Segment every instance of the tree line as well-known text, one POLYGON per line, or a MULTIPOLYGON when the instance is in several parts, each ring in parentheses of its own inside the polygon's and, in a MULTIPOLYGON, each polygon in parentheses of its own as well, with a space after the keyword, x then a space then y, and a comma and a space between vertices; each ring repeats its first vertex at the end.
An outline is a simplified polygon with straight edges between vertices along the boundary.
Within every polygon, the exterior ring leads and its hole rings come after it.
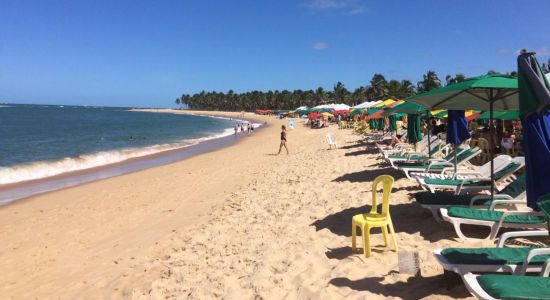
MULTIPOLYGON (((420 81, 415 84, 408 80, 388 80, 381 74, 374 74, 368 85, 358 87, 352 91, 348 90, 342 82, 337 82, 331 90, 326 90, 322 87, 312 90, 278 90, 265 92, 261 91, 252 91, 241 93, 235 93, 232 89, 226 93, 213 91, 209 92, 204 91, 192 95, 184 94, 175 100, 176 105, 186 105, 189 109, 204 110, 245 111, 253 111, 257 109, 271 109, 275 110, 292 109, 302 106, 312 107, 320 104, 337 103, 342 103, 353 106, 366 101, 382 100, 390 98, 401 99, 420 93, 465 80, 464 74, 447 75, 443 82, 435 72, 430 70, 425 73, 420 81)), ((548 69, 548 65, 544 63, 543 68, 548 69)), ((497 73, 490 71, 486 74, 497 73)), ((516 73, 511 71, 510 76, 516 73)))

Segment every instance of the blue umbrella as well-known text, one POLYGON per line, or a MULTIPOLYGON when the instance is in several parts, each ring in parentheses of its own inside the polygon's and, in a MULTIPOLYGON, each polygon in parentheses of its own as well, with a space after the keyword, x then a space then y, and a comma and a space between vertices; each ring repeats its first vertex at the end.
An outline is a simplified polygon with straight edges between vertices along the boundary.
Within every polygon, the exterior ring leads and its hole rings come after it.
POLYGON ((540 209, 537 204, 537 200, 544 194, 550 193, 550 186, 549 182, 550 174, 550 113, 547 111, 550 106, 550 85, 543 73, 533 53, 521 53, 518 58, 518 80, 519 94, 520 116, 522 124, 523 148, 526 164, 526 189, 528 206, 536 210, 540 209))
MULTIPOLYGON (((455 145, 455 146, 470 138, 470 134, 468 130, 467 121, 465 117, 465 110, 448 110, 447 130, 447 134, 446 139, 447 143, 451 143, 455 145)), ((455 155, 454 170, 456 175, 457 163, 457 152, 455 148, 455 155)))
POLYGON ((470 134, 468 130, 467 121, 465 117, 465 110, 449 110, 448 112, 447 131, 447 135, 446 139, 447 143, 459 144, 466 140, 470 138, 470 134))

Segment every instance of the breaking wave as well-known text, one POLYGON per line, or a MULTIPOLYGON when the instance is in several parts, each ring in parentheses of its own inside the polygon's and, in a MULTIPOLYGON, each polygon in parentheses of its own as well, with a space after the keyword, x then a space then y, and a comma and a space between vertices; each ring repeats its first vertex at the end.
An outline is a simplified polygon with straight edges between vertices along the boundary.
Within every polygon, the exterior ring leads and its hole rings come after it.
MULTIPOLYGON (((7 184, 50 177, 64 173, 92 168, 124 161, 129 159, 141 157, 170 150, 179 149, 194 145, 204 141, 228 136, 233 134, 233 128, 228 128, 222 133, 195 139, 190 139, 175 143, 156 145, 139 148, 132 148, 104 151, 56 160, 35 162, 22 164, 9 167, 0 167, 0 184, 7 184)), ((256 124, 257 128, 261 124, 256 124)))

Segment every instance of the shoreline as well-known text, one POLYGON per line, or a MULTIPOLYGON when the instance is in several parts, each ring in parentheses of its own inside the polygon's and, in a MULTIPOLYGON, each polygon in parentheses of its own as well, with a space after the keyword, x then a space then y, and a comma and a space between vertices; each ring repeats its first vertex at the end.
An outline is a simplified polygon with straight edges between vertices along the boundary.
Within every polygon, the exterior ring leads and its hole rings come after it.
POLYGON ((87 298, 114 299, 210 299, 214 298, 237 299, 350 299, 473 299, 462 284, 449 289, 442 283, 447 280, 432 254, 433 249, 445 247, 491 246, 490 242, 465 242, 457 240, 452 226, 435 222, 428 211, 410 200, 419 187, 394 169, 380 164, 379 155, 368 153, 352 130, 340 130, 335 126, 312 130, 297 122, 295 129, 287 132, 290 155, 277 155, 280 125, 289 123, 283 119, 269 118, 269 125, 249 138, 217 150, 172 163, 44 194, 0 208, 0 257, 0 293, 7 298, 49 298, 64 299, 87 298), (383 246, 382 233, 373 231, 371 238, 373 255, 369 258, 351 252, 350 220, 354 214, 368 212, 374 177, 387 173, 395 178, 390 205, 399 250, 418 253, 420 273, 416 276, 399 273, 399 255, 383 246), (339 145, 338 149, 329 150, 324 136, 330 132, 339 145))
MULTIPOLYGON (((230 135, 210 138, 202 141, 173 149, 165 150, 159 152, 131 158, 121 161, 84 169, 66 172, 59 174, 42 178, 28 180, 12 183, 4 184, 0 184, 0 207, 12 204, 17 201, 22 201, 38 195, 113 177, 118 176, 183 160, 193 156, 211 152, 223 147, 226 147, 238 142, 242 138, 247 136, 240 133, 237 135, 230 135)), ((169 113, 194 115, 206 117, 222 117, 234 120, 230 113, 224 112, 210 114, 210 112, 202 111, 180 112, 179 110, 167 109, 133 109, 129 111, 134 111, 156 113, 169 113)), ((252 116, 238 121, 253 122, 261 122, 260 118, 252 116)), ((260 130, 266 126, 263 124, 254 130, 260 130)))
POLYGON ((278 145, 276 126, 268 126, 281 121, 269 118, 267 126, 247 138, 243 138, 229 146, 164 165, 38 195, 0 207, 0 238, 3 242, 0 246, 0 269, 4 270, 0 281, 0 293, 9 298, 48 298, 53 296, 64 298, 80 298, 86 295, 92 295, 96 298, 128 298, 136 287, 145 287, 155 280, 162 268, 151 265, 151 260, 174 234, 190 226, 204 222, 211 208, 221 203, 227 193, 253 181, 259 160, 268 161, 278 145), (254 149, 255 159, 249 159, 248 149, 254 149), (130 271, 138 266, 139 272, 130 271))

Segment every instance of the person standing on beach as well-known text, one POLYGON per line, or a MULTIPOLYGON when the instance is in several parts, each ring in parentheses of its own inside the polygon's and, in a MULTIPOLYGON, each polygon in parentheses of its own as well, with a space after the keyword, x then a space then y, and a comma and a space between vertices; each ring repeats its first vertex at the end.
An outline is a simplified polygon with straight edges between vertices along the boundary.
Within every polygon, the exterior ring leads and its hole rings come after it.
POLYGON ((286 143, 287 139, 286 138, 286 129, 285 125, 282 125, 281 128, 280 139, 281 139, 280 143, 280 147, 278 152, 277 155, 279 155, 283 147, 285 148, 287 155, 289 154, 288 147, 287 149, 286 143))
POLYGON ((244 127, 242 123, 240 125, 241 132, 244 132, 244 127))
POLYGON ((235 125, 234 128, 234 134, 237 135, 238 131, 238 125, 235 125))
POLYGON ((251 130, 250 123, 248 123, 247 126, 247 133, 250 134, 251 130))

